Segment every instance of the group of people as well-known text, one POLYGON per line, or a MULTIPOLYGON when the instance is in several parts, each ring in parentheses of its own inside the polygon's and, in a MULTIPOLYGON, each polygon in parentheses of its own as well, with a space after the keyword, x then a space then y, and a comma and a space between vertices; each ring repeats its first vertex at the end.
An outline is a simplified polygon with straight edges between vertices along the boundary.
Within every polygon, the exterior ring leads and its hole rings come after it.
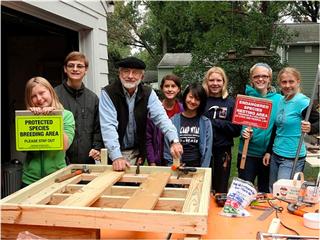
MULTIPOLYGON (((319 133, 319 112, 313 110, 308 121, 303 121, 310 99, 301 93, 299 87, 301 80, 300 74, 296 69, 288 67, 281 70, 278 75, 278 83, 283 95, 276 93, 271 85, 272 77, 272 70, 266 63, 257 63, 250 70, 250 80, 245 90, 246 95, 272 100, 273 105, 268 128, 262 129, 232 124, 232 117, 235 101, 228 93, 228 77, 221 67, 213 67, 208 70, 202 83, 191 83, 185 87, 180 103, 181 80, 174 74, 164 76, 160 85, 164 100, 160 101, 154 90, 142 83, 146 66, 143 61, 134 57, 128 57, 118 62, 119 79, 103 88, 99 100, 97 95, 84 86, 83 79, 88 69, 89 64, 85 56, 79 52, 72 52, 65 58, 64 71, 67 77, 60 85, 53 89, 48 81, 40 77, 35 77, 27 81, 25 99, 27 109, 36 114, 48 114, 57 109, 63 110, 64 130, 64 151, 48 151, 28 152, 23 171, 23 185, 26 186, 70 163, 93 163, 100 160, 100 149, 106 147, 108 151, 108 160, 115 171, 122 171, 133 165, 147 163, 151 166, 169 166, 177 159, 187 166, 212 168, 212 192, 227 192, 231 166, 233 139, 240 136, 238 163, 238 176, 253 183, 258 178, 258 191, 265 192, 272 190, 272 185, 277 179, 290 177, 294 157, 301 133, 319 133), (250 139, 245 169, 239 168, 244 139, 250 139)), ((306 154, 305 146, 303 145, 295 171, 303 171, 306 154)))

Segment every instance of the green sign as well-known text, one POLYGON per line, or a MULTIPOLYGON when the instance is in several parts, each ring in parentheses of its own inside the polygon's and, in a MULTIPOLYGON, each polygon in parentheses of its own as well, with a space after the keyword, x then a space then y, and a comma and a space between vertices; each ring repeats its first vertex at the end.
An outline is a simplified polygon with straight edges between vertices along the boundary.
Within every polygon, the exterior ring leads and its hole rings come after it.
POLYGON ((16 111, 16 147, 17 151, 29 151, 52 150, 63 150, 63 120, 61 111, 56 111, 51 115, 34 115, 29 111, 16 111))

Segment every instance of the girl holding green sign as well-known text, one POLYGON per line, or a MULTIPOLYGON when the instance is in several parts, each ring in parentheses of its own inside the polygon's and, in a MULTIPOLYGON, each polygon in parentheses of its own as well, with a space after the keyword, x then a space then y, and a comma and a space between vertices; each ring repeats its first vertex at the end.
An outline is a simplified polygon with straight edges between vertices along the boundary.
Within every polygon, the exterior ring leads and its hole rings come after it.
POLYGON ((50 115, 55 110, 63 110, 63 150, 33 151, 28 151, 26 159, 23 166, 22 183, 22 188, 66 166, 65 157, 65 152, 73 141, 75 130, 75 123, 73 115, 70 111, 65 110, 59 100, 51 84, 45 79, 41 77, 32 77, 27 83, 25 89, 25 100, 26 108, 36 115, 50 115))

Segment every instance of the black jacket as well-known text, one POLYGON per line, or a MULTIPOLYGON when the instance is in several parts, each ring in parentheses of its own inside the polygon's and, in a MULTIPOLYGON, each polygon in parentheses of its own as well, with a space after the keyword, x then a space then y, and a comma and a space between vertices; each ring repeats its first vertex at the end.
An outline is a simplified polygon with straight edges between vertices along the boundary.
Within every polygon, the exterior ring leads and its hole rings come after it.
MULTIPOLYGON (((135 140, 135 144, 134 148, 139 148, 140 156, 144 159, 146 156, 146 128, 148 111, 147 108, 149 97, 151 93, 151 88, 142 84, 139 84, 137 94, 135 99, 134 114, 137 129, 136 130, 135 140)), ((105 87, 104 90, 107 92, 113 103, 117 112, 117 119, 119 124, 117 129, 119 137, 119 142, 121 150, 124 150, 123 144, 123 140, 127 126, 128 122, 128 107, 125 96, 123 88, 120 80, 119 80, 105 87)))
POLYGON ((93 164, 95 163, 94 159, 88 156, 89 152, 92 148, 99 150, 104 147, 101 133, 99 115, 99 100, 96 94, 87 88, 82 84, 81 88, 77 90, 72 88, 67 85, 66 80, 60 85, 54 88, 64 108, 72 112, 74 116, 76 125, 75 132, 75 136, 73 141, 66 154, 70 163, 93 164))
POLYGON ((234 145, 233 138, 239 136, 241 131, 241 125, 237 125, 232 123, 232 119, 235 102, 233 98, 229 96, 225 99, 212 97, 208 97, 204 115, 206 116, 211 120, 213 129, 213 148, 226 147, 230 147, 234 145))

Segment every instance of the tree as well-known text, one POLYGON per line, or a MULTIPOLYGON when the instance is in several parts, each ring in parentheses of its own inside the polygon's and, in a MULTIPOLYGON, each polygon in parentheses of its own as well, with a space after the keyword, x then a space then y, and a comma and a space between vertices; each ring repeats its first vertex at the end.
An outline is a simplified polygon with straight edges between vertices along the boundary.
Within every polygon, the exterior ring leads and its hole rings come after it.
POLYGON ((252 65, 257 62, 265 62, 269 64, 275 72, 284 66, 280 62, 280 58, 276 52, 277 47, 289 40, 291 36, 287 33, 286 29, 277 24, 282 16, 282 13, 287 6, 287 2, 256 2, 242 2, 218 2, 220 6, 210 6, 210 2, 202 2, 199 7, 196 1, 194 3, 197 8, 196 18, 200 19, 200 22, 207 18, 209 19, 201 29, 208 29, 202 33, 194 42, 195 45, 192 51, 193 61, 189 68, 180 68, 176 69, 176 73, 181 75, 183 79, 189 79, 186 81, 202 81, 205 73, 211 66, 220 66, 225 69, 230 80, 230 92, 235 94, 243 91, 244 87, 248 80, 249 70, 252 65), (249 55, 251 47, 255 47, 260 46, 265 47, 267 51, 265 56, 258 56, 254 57, 249 55), (237 50, 237 58, 234 60, 229 60, 226 55, 231 48, 237 50), (217 15, 213 8, 221 13, 217 15))
POLYGON ((138 46, 144 49, 139 55, 146 61, 149 69, 155 68, 164 53, 191 52, 193 57, 192 65, 187 68, 178 68, 174 71, 182 76, 185 81, 201 81, 205 72, 210 66, 219 65, 225 67, 231 80, 231 87, 234 93, 240 88, 237 84, 245 84, 248 78, 248 69, 255 61, 267 61, 275 71, 281 66, 279 57, 276 53, 276 48, 290 38, 285 28, 277 24, 288 8, 288 2, 265 1, 171 1, 131 1, 126 4, 116 2, 116 8, 119 7, 115 14, 113 22, 108 22, 113 31, 109 31, 109 36, 118 33, 110 39, 120 42, 124 45, 138 46), (266 47, 269 57, 251 58, 243 57, 251 51, 251 46, 261 46, 266 47), (238 59, 234 61, 226 61, 226 53, 232 49, 237 50, 238 59), (143 15, 138 11, 142 4, 144 8, 143 15))
POLYGON ((295 21, 299 22, 303 22, 307 20, 305 19, 308 19, 308 21, 315 22, 319 21, 319 1, 293 1, 289 6, 289 10, 291 13, 291 15, 295 21))

